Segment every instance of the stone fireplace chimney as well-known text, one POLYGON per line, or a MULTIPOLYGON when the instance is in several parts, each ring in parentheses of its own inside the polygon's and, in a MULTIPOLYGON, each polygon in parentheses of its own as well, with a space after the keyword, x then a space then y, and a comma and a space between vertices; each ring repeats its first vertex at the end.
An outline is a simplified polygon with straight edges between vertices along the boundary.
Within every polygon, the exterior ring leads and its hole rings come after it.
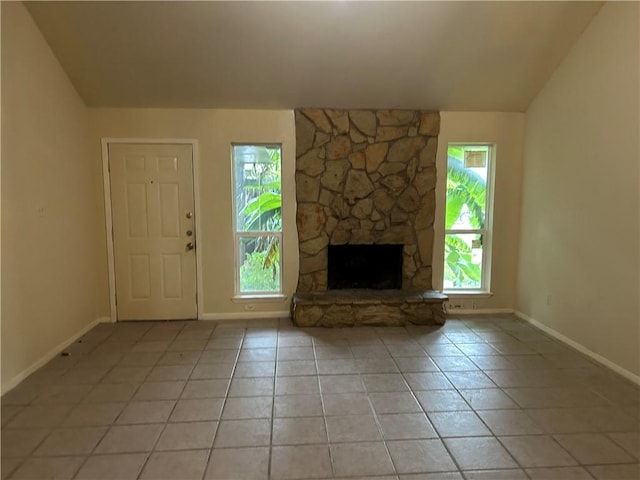
MULTIPOLYGON (((436 174, 435 162, 440 120, 439 113, 407 110, 362 110, 296 109, 296 186, 300 268, 298 286, 293 306, 294 322, 308 324, 311 320, 298 318, 304 312, 296 312, 298 306, 305 310, 305 299, 317 306, 317 301, 328 303, 330 309, 333 295, 328 295, 328 245, 402 245, 401 288, 393 292, 380 293, 376 296, 401 300, 421 298, 420 303, 426 303, 425 296, 433 296, 431 274, 436 174)), ((369 298, 373 292, 340 292, 340 298, 358 299, 358 293, 369 298)), ((314 324, 327 324, 324 313, 314 324)), ((376 322, 354 322, 370 324, 376 322)))

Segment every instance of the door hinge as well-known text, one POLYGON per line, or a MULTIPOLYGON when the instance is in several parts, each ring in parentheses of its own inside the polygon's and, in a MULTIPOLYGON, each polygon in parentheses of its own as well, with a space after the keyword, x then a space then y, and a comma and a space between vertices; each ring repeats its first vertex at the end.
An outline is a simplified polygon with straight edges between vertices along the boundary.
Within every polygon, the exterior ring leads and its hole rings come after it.
POLYGON ((195 300, 197 306, 198 303, 198 294, 196 291, 195 296, 195 300))
POLYGON ((118 302, 117 299, 117 294, 114 294, 114 299, 116 307, 118 302))

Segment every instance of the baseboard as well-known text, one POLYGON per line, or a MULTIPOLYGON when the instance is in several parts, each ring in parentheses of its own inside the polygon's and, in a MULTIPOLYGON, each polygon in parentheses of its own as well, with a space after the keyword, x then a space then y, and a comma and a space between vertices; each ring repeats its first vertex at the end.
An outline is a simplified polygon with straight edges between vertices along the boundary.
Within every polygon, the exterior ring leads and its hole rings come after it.
POLYGON ((48 352, 26 369, 15 376, 6 383, 2 383, 2 396, 17 386, 30 375, 50 361, 66 348, 97 325, 106 322, 111 323, 111 319, 108 317, 100 317, 84 327, 78 332, 70 338, 59 344, 48 352))
POLYGON ((591 358, 597 362, 629 380, 635 384, 640 386, 640 376, 636 375, 602 356, 590 350, 579 343, 569 338, 564 335, 519 311, 515 311, 514 314, 519 318, 538 328, 556 339, 566 344, 591 358))
POLYGON ((485 308, 483 309, 447 309, 447 316, 464 315, 474 315, 497 314, 513 314, 515 310, 508 308, 485 308))
POLYGON ((259 312, 249 312, 251 311, 236 313, 201 313, 199 319, 202 320, 242 320, 259 319, 282 318, 290 318, 290 311, 259 312))

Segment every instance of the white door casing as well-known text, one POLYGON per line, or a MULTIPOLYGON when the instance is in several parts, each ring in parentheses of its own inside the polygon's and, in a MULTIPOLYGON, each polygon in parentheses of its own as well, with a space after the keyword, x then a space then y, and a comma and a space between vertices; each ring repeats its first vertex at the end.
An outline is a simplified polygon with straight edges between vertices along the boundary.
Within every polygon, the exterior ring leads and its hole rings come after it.
POLYGON ((193 150, 191 145, 167 144, 110 143, 108 147, 110 188, 113 237, 117 320, 197 319, 196 289, 195 218, 193 160, 193 150))

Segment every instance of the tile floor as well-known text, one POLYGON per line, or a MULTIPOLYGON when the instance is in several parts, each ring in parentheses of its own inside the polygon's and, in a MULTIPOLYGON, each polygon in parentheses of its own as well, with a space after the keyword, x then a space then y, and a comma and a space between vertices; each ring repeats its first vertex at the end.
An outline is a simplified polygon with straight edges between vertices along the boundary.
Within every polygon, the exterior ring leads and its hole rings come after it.
POLYGON ((287 319, 231 322, 156 322, 100 324, 68 349, 69 356, 59 356, 2 398, 2 479, 50 478, 71 479, 304 479, 308 478, 437 479, 639 479, 640 391, 630 383, 511 316, 450 319, 444 327, 325 329, 297 329, 287 319))

